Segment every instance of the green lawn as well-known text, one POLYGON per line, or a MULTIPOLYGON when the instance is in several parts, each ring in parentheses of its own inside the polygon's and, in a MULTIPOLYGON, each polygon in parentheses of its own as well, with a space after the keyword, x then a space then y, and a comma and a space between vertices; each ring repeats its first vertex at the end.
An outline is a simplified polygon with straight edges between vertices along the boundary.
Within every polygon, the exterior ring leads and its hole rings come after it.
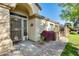
POLYGON ((61 56, 79 56, 79 52, 78 54, 79 48, 79 34, 70 34, 68 37, 69 41, 65 47, 65 48, 62 53, 61 56))

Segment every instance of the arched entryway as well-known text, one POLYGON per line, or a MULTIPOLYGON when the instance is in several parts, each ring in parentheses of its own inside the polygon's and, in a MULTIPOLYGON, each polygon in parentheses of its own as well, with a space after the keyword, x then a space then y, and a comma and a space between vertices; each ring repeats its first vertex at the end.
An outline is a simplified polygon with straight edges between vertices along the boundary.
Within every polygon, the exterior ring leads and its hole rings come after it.
POLYGON ((32 8, 29 4, 25 3, 26 4, 21 3, 17 3, 15 8, 12 9, 10 13, 11 18, 10 16, 11 20, 10 21, 10 28, 11 38, 13 41, 14 42, 26 40, 28 35, 27 32, 28 34, 28 21, 29 17, 32 13, 32 8))

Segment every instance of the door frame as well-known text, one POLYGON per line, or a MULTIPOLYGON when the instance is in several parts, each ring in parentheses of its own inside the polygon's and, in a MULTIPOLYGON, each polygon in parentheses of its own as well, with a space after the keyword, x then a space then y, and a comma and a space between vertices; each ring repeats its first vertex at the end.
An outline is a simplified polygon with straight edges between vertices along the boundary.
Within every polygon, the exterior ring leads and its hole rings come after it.
MULTIPOLYGON (((27 27, 27 33, 28 31, 28 17, 24 18, 25 17, 21 17, 17 15, 10 15, 10 17, 12 17, 16 19, 21 19, 21 33, 22 41, 26 40, 25 39, 24 32, 24 24, 23 20, 27 20, 26 21, 27 26, 26 24, 27 27)), ((27 38, 28 40, 28 36, 27 34, 27 38)))
MULTIPOLYGON (((27 24, 27 18, 22 18, 21 21, 21 28, 22 32, 21 30, 22 35, 21 33, 22 37, 22 40, 25 41, 26 37, 25 35, 24 37, 24 20, 26 20, 26 24, 27 24)), ((26 26, 27 26, 28 25, 26 25, 26 26)), ((28 27, 27 28, 28 30, 28 27)))

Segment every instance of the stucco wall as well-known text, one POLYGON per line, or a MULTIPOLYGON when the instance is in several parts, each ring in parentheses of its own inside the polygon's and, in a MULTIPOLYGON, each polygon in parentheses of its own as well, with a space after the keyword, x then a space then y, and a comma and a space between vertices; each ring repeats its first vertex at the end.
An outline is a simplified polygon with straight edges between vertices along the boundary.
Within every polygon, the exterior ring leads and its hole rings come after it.
POLYGON ((49 28, 50 28, 50 24, 53 24, 53 28, 50 30, 54 31, 55 25, 55 23, 48 21, 47 21, 44 19, 39 19, 37 16, 36 19, 36 26, 35 24, 36 28, 35 31, 36 29, 35 34, 35 40, 38 41, 40 40, 40 34, 41 34, 43 30, 47 30, 50 31, 49 28), (43 26, 42 22, 43 23, 45 24, 44 28, 43 26))
POLYGON ((45 30, 50 31, 50 24, 52 24, 53 25, 51 29, 53 31, 54 31, 55 25, 55 23, 48 21, 47 21, 44 19, 39 19, 41 23, 40 27, 41 25, 42 27, 44 23, 45 25, 46 26, 42 29, 41 30, 41 31, 45 30), (43 23, 43 24, 42 25, 42 23, 43 23))
POLYGON ((33 12, 34 14, 38 14, 40 11, 38 7, 33 3, 32 6, 33 12))
POLYGON ((35 36, 36 38, 35 32, 36 34, 36 19, 34 18, 29 20, 28 21, 28 31, 27 35, 28 33, 28 38, 31 40, 36 41, 35 36))
MULTIPOLYGON (((48 21, 44 20, 46 19, 41 19, 37 17, 34 18, 29 20, 28 21, 28 33, 29 39, 30 39, 37 42, 38 41, 40 40, 40 35, 44 29, 45 30, 51 31, 49 30, 50 24, 53 24, 53 29, 50 30, 57 32, 58 30, 58 28, 54 28, 57 26, 55 26, 56 24, 52 22, 48 21), (46 26, 44 27, 42 27, 42 23, 45 23, 46 26), (33 26, 31 26, 32 23, 33 26)), ((57 35, 57 40, 58 38, 58 33, 57 35)))
POLYGON ((56 39, 59 39, 59 25, 54 23, 50 21, 45 21, 47 20, 43 19, 36 18, 36 29, 35 33, 36 37, 35 37, 38 42, 40 39, 40 32, 41 34, 43 30, 45 30, 57 32, 56 33, 56 39), (51 29, 51 30, 50 29, 50 24, 53 24, 52 28, 51 29), (42 23, 46 24, 45 25, 42 29, 43 24, 42 23), (57 29, 56 26, 55 25, 57 25, 57 29))
POLYGON ((0 55, 5 53, 9 51, 13 46, 12 45, 12 40, 10 38, 10 19, 9 10, 4 8, 0 7, 0 55))
POLYGON ((36 17, 35 18, 28 20, 28 35, 29 39, 35 41, 36 42, 40 40, 40 33, 41 33, 40 29, 41 19, 40 19, 36 17), (32 25, 34 26, 31 26, 32 25))
POLYGON ((55 23, 48 21, 48 31, 55 31, 55 23), (50 28, 50 24, 52 24, 53 25, 51 29, 50 28))
POLYGON ((36 34, 36 40, 39 41, 40 41, 40 35, 42 31, 41 28, 41 19, 37 18, 36 19, 36 31, 35 36, 36 34))

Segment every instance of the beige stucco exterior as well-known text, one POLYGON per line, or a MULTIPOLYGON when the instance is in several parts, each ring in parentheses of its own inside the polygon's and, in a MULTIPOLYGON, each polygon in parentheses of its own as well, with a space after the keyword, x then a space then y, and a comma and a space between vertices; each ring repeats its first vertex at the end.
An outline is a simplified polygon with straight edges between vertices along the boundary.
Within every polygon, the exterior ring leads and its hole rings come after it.
MULTIPOLYGON (((1 33, 0 36, 0 43, 1 41, 0 46, 0 54, 4 52, 4 48, 6 52, 9 50, 11 50, 13 47, 13 42, 10 36, 11 31, 10 33, 11 30, 10 27, 11 29, 10 22, 14 17, 14 20, 22 20, 24 19, 28 22, 26 22, 27 26, 26 30, 27 28, 27 35, 25 36, 27 36, 26 40, 29 39, 36 42, 39 41, 40 41, 40 34, 41 34, 43 30, 52 31, 59 32, 59 24, 55 23, 56 22, 51 21, 47 18, 42 18, 38 16, 40 15, 38 15, 41 9, 40 8, 37 4, 31 3, 8 3, 4 4, 0 4, 0 12, 1 10, 0 15, 1 13, 0 20, 0 28, 1 26, 0 33, 1 33), (24 16, 25 18, 14 15, 9 14, 12 13, 24 16), (6 25, 5 23, 1 24, 1 22, 6 22, 6 25), (51 29, 48 28, 50 28, 50 24, 52 24, 51 29), (45 26, 43 28, 43 25, 47 25, 45 26), (2 18, 4 15, 4 19, 2 18), (4 24, 5 27, 3 27, 4 24), (3 30, 5 31, 2 31, 3 30)), ((21 26, 19 25, 17 26, 20 26, 20 30, 21 28, 21 26)), ((22 26, 24 23, 23 21, 22 26)), ((13 25, 15 25, 14 23, 13 25)))
MULTIPOLYGON (((36 23, 36 20, 33 19, 30 19, 31 15, 33 15, 33 14, 38 14, 38 12, 41 10, 39 8, 38 6, 36 6, 36 4, 32 4, 32 3, 2 3, 0 4, 0 10, 1 12, 0 12, 1 16, 0 16, 0 27, 1 27, 1 30, 0 31, 1 34, 0 34, 0 55, 5 54, 5 52, 11 51, 13 49, 13 43, 10 36, 10 19, 11 19, 11 17, 14 17, 12 15, 10 16, 10 12, 12 12, 12 13, 20 14, 21 15, 28 17, 26 19, 27 20, 27 35, 29 39, 31 39, 31 40, 36 41, 36 40, 33 39, 37 39, 35 38, 35 29, 37 28, 35 26, 36 24, 35 23, 36 23), (30 26, 31 25, 31 22, 34 23, 34 26, 32 27, 30 26), (5 23, 1 24, 1 22, 5 22, 5 23), (2 18, 4 16, 4 19, 2 18), (6 26, 4 27, 4 25, 6 26), (3 29, 4 31, 2 31, 3 29), (4 15, 5 15, 5 16, 4 15)), ((17 19, 18 17, 16 16, 17 19)), ((21 18, 22 19, 22 18, 21 18)), ((15 24, 14 25, 15 25, 15 24)))
POLYGON ((30 21, 29 19, 29 37, 30 36, 29 38, 32 40, 38 42, 36 41, 40 41, 40 36, 42 35, 39 35, 43 32, 41 31, 47 30, 48 31, 52 31, 56 32, 57 36, 57 40, 58 39, 59 31, 59 24, 55 22, 51 21, 47 18, 41 18, 41 16, 37 14, 33 15, 33 17, 30 21), (33 25, 34 26, 30 26, 32 23, 33 25), (52 25, 51 28, 50 30, 50 25, 52 25), (43 25, 44 25, 44 26, 43 27, 43 25))
POLYGON ((36 19, 32 18, 31 20, 30 17, 34 14, 39 14, 37 13, 41 10, 38 8, 39 7, 34 4, 28 4, 24 3, 26 4, 22 3, 20 4, 16 4, 16 7, 12 9, 14 10, 10 11, 12 12, 23 15, 27 17, 27 33, 28 39, 35 41, 36 41, 36 36, 35 38, 36 34, 36 21, 37 23, 36 19), (33 24, 33 26, 30 25, 33 24))

